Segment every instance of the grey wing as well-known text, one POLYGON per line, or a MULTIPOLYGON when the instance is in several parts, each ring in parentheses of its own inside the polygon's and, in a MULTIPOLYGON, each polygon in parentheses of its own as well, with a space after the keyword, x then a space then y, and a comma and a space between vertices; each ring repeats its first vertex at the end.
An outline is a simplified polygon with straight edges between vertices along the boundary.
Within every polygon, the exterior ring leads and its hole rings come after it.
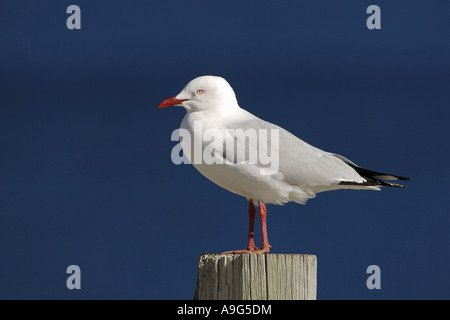
MULTIPOLYGON (((262 168, 274 168, 278 169, 274 173, 277 177, 292 185, 301 186, 323 186, 336 185, 343 181, 349 181, 357 183, 362 183, 365 181, 355 170, 339 157, 331 153, 319 149, 309 144, 298 138, 286 130, 282 128, 251 115, 242 121, 232 122, 227 125, 227 130, 234 132, 245 132, 247 139, 243 139, 233 138, 234 150, 241 150, 245 155, 247 162, 262 168), (251 161, 255 154, 259 157, 257 162, 251 161), (257 139, 252 138, 256 135, 257 139)), ((236 152, 232 154, 228 152, 229 148, 225 148, 227 151, 225 155, 227 161, 235 163, 240 163, 236 152)))

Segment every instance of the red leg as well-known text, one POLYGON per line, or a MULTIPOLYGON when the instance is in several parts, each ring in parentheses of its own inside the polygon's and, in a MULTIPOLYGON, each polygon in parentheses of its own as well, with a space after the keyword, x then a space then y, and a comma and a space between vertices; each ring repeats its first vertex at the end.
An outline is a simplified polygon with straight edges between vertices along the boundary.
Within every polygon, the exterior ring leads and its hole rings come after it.
POLYGON ((231 254, 254 253, 268 253, 271 247, 268 242, 266 220, 266 216, 267 210, 263 202, 258 201, 259 207, 259 213, 261 221, 261 228, 262 234, 263 248, 259 249, 255 246, 254 241, 254 222, 256 214, 256 210, 253 203, 253 200, 250 199, 248 202, 249 206, 249 212, 248 210, 249 220, 248 245, 245 250, 238 250, 232 251, 222 252, 222 254, 231 254))
POLYGON ((249 218, 249 224, 248 243, 247 250, 252 250, 259 249, 255 246, 254 241, 254 223, 256 212, 256 210, 253 203, 253 200, 249 199, 251 200, 248 200, 249 208, 248 214, 249 218))
POLYGON ((258 200, 259 208, 259 213, 261 221, 262 243, 263 241, 262 248, 259 253, 267 253, 269 252, 271 247, 268 241, 267 230, 266 220, 266 216, 267 210, 263 202, 259 201, 258 200))

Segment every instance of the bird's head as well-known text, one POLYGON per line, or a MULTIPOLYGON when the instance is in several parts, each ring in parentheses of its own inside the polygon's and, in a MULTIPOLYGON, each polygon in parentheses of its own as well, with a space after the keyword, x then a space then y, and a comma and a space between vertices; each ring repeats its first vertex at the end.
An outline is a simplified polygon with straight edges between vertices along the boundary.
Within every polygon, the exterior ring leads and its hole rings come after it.
POLYGON ((189 82, 179 94, 163 101, 159 104, 158 108, 165 108, 171 106, 182 106, 189 112, 203 111, 209 109, 216 110, 233 108, 238 106, 235 94, 232 88, 224 78, 215 76, 202 76, 196 78, 189 82))

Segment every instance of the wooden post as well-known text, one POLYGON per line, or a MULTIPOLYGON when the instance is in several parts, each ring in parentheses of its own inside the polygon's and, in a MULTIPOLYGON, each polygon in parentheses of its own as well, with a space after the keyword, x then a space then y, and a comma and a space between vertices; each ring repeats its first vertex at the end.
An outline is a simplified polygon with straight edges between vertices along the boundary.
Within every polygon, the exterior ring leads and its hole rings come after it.
POLYGON ((313 255, 291 254, 204 254, 199 257, 197 280, 194 300, 315 300, 317 287, 317 257, 313 255))

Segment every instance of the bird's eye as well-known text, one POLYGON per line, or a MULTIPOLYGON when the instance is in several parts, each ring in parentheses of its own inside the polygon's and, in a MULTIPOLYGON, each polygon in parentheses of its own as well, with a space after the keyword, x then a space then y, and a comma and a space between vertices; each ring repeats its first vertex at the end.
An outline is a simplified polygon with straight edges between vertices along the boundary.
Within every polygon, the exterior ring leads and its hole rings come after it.
POLYGON ((204 90, 200 89, 199 88, 196 92, 197 95, 202 95, 204 92, 204 90))

